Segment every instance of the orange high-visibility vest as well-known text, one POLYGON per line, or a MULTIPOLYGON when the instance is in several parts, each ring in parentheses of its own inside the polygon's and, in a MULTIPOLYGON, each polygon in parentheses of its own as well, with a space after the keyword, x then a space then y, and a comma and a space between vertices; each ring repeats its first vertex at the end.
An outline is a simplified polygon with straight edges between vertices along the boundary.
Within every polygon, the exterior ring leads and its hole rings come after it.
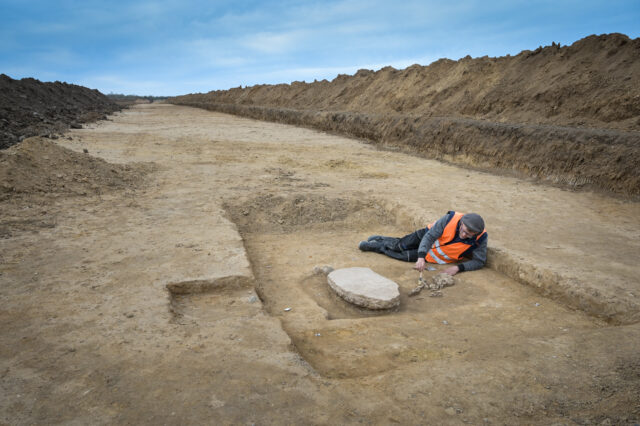
MULTIPOLYGON (((426 262, 443 264, 455 262, 459 260, 462 254, 473 245, 459 241, 454 243, 450 243, 456 236, 456 232, 458 224, 464 213, 455 212, 453 217, 445 227, 442 235, 434 243, 425 257, 426 262)), ((476 241, 487 231, 484 230, 476 236, 476 241)), ((427 226, 429 230, 435 223, 435 221, 427 226)))

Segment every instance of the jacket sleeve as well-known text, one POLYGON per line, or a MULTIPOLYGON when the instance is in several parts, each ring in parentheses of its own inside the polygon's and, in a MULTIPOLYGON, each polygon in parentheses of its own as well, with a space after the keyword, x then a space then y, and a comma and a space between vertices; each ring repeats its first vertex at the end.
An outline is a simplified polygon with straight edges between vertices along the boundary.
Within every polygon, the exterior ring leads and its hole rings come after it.
POLYGON ((420 243, 418 250, 418 258, 424 258, 433 245, 436 240, 441 237, 447 224, 448 224, 452 216, 450 212, 445 215, 436 221, 432 227, 425 233, 420 243))
POLYGON ((473 250, 471 260, 466 261, 458 265, 460 272, 476 270, 482 268, 486 263, 487 257, 488 235, 485 233, 480 239, 479 243, 477 248, 473 250))

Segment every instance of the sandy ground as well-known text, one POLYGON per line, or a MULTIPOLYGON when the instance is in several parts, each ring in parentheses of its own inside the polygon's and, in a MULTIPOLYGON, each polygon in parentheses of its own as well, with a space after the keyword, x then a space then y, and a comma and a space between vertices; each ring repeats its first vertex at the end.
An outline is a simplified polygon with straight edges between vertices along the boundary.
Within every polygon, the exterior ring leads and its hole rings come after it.
POLYGON ((640 421, 640 265, 640 204, 592 194, 570 192, 517 179, 472 171, 395 152, 381 151, 357 141, 299 128, 250 120, 186 107, 153 104, 137 106, 98 124, 70 133, 74 139, 58 142, 115 163, 154 162, 159 166, 143 187, 95 195, 62 197, 45 206, 32 206, 26 213, 50 218, 51 226, 15 233, 1 240, 0 315, 3 325, 0 350, 0 421, 4 424, 62 423, 71 424, 461 424, 633 424, 640 421), (444 297, 406 296, 418 281, 409 264, 357 250, 357 242, 374 233, 402 235, 452 210, 481 212, 489 225, 490 268, 456 275, 456 285, 443 290, 444 297), (401 288, 401 306, 393 312, 364 312, 330 295, 324 277, 312 274, 315 265, 367 266, 397 282, 401 288))

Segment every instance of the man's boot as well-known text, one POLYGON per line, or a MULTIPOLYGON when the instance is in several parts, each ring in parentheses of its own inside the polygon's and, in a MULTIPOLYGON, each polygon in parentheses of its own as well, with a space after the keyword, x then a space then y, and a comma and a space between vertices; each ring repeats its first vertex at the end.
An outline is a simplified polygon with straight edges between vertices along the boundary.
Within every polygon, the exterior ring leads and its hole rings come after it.
POLYGON ((402 251, 401 247, 399 246, 400 238, 382 236, 378 235, 373 235, 368 238, 367 242, 372 243, 377 243, 381 245, 381 248, 386 248, 387 250, 398 251, 402 251))
POLYGON ((382 247, 382 242, 380 241, 361 241, 358 246, 361 251, 371 251, 381 253, 382 247))
POLYGON ((386 237, 378 235, 373 235, 369 237, 368 236, 367 242, 377 242, 381 241, 386 237))

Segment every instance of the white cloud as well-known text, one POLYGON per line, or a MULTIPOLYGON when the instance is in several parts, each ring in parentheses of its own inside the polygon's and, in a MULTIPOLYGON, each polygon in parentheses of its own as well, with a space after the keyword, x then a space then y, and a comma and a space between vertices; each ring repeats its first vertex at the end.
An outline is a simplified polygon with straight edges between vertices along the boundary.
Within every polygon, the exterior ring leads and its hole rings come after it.
POLYGON ((59 81, 65 81, 69 83, 76 83, 68 79, 68 77, 57 72, 53 72, 39 69, 38 67, 19 65, 21 66, 12 66, 4 68, 1 72, 9 76, 14 79, 19 79, 31 77, 44 82, 59 81))
POLYGON ((276 33, 270 32, 264 32, 248 35, 240 39, 239 44, 242 46, 257 52, 267 54, 281 54, 286 53, 294 49, 302 40, 305 36, 303 32, 299 31, 295 31, 293 32, 276 33))
POLYGON ((92 88, 98 88, 101 92, 106 94, 111 93, 119 93, 144 95, 157 94, 161 95, 171 92, 171 83, 168 84, 164 79, 160 80, 154 80, 146 78, 123 78, 118 74, 102 74, 89 76, 82 78, 77 84, 92 88))
POLYGON ((267 8, 253 8, 248 11, 238 12, 227 12, 221 15, 215 15, 204 18, 198 17, 194 23, 195 25, 199 25, 205 29, 219 28, 228 29, 238 29, 242 30, 257 24, 263 25, 274 18, 268 6, 267 8))
POLYGON ((214 81, 210 80, 214 85, 207 89, 201 89, 207 91, 219 89, 225 89, 241 85, 246 86, 251 86, 259 84, 271 84, 290 83, 294 81, 300 81, 311 82, 324 79, 331 80, 340 74, 354 75, 359 69, 367 69, 376 71, 387 66, 391 66, 397 69, 403 69, 414 64, 427 65, 439 58, 431 57, 423 57, 419 58, 410 58, 382 63, 367 63, 356 65, 349 65, 325 67, 309 67, 287 68, 276 69, 265 72, 248 72, 234 76, 233 79, 225 79, 226 86, 220 86, 221 80, 214 81))
POLYGON ((198 39, 177 43, 173 49, 183 60, 188 65, 206 69, 211 68, 221 68, 240 67, 252 63, 248 56, 242 54, 241 49, 237 48, 238 41, 225 38, 218 38, 216 39, 198 39))
POLYGON ((52 67, 57 68, 72 68, 78 65, 83 61, 80 55, 68 48, 61 47, 41 49, 33 52, 28 52, 25 56, 27 62, 37 64, 44 68, 48 68, 52 67))

